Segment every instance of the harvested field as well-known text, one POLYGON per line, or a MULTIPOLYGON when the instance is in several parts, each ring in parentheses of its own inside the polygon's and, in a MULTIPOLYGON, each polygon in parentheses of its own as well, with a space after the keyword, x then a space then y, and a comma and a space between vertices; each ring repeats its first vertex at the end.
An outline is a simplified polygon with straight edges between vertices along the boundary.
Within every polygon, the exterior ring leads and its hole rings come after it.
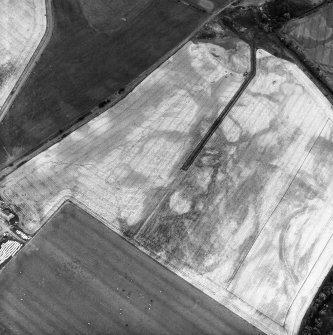
POLYGON ((330 335, 333 330, 333 317, 332 319, 333 311, 333 273, 332 268, 330 272, 325 279, 322 285, 318 291, 314 299, 303 320, 301 329, 299 335, 317 334, 320 335, 330 335))
POLYGON ((8 186, 4 192, 10 203, 17 204, 16 212, 20 215, 25 230, 30 233, 35 232, 40 226, 68 196, 75 198, 89 208, 113 229, 128 233, 139 227, 164 195, 165 191, 176 177, 179 169, 189 151, 201 138, 213 121, 226 105, 244 81, 244 72, 249 72, 250 62, 250 46, 229 34, 220 40, 220 46, 208 43, 188 43, 172 57, 143 81, 137 88, 118 104, 69 135, 62 141, 31 160, 22 168, 30 173, 22 173, 18 171, 21 180, 16 180, 16 172, 10 175, 5 184, 15 180, 15 187, 8 186), (66 170, 67 177, 61 177, 66 170), (15 192, 16 201, 12 201, 15 192), (34 206, 39 203, 39 210, 34 206), (38 210, 31 212, 32 207, 38 210))
POLYGON ((45 0, 1 0, 0 23, 0 112, 2 106, 14 87, 19 77, 20 77, 40 42, 46 30, 46 17, 45 0))
POLYGON ((333 92, 333 3, 329 3, 315 12, 300 19, 293 20, 286 24, 281 31, 282 35, 287 42, 289 42, 291 48, 309 63, 322 80, 324 80, 333 92))
POLYGON ((242 41, 228 37, 225 46, 206 43, 188 43, 166 63, 152 74, 121 102, 30 161, 5 178, 1 185, 1 195, 9 202, 14 204, 26 231, 34 232, 49 218, 64 201, 70 199, 177 274, 268 334, 295 334, 315 292, 331 265, 332 229, 330 214, 333 196, 331 172, 333 168, 332 149, 332 108, 312 82, 295 65, 274 57, 262 51, 258 52, 257 76, 245 92, 188 171, 178 171, 181 164, 243 81, 244 70, 249 71, 249 49, 242 41))
POLYGON ((254 308, 253 316, 268 327, 267 334, 294 334, 301 320, 300 302, 310 304, 312 291, 300 291, 315 265, 323 266, 311 280, 320 282, 327 270, 326 263, 331 256, 328 245, 333 232, 330 215, 332 208, 329 204, 333 196, 329 170, 333 168, 332 151, 332 125, 330 119, 333 115, 330 105, 324 102, 312 83, 295 67, 285 62, 264 54, 259 57, 257 77, 198 157, 193 167, 175 183, 154 214, 133 238, 161 261, 177 271, 207 292, 220 299, 228 306, 227 298, 235 300, 223 292, 229 292, 254 308), (330 256, 317 261, 325 248, 330 256))
POLYGON ((52 1, 52 7, 54 26, 51 39, 29 77, 0 123, 0 170, 44 144, 50 139, 60 135, 71 126, 89 115, 93 108, 98 114, 98 105, 118 99, 126 90, 128 85, 132 85, 152 67, 187 38, 196 28, 208 18, 208 14, 176 1, 154 0, 138 0, 135 7, 132 1, 112 1, 112 5, 105 1, 65 0, 52 1))
POLYGON ((261 333, 201 292, 157 263, 121 238, 92 217, 72 204, 66 204, 25 248, 5 267, 0 276, 1 293, 0 294, 1 334, 27 335, 50 334, 87 334, 91 335, 104 334, 184 334, 259 335, 261 333))

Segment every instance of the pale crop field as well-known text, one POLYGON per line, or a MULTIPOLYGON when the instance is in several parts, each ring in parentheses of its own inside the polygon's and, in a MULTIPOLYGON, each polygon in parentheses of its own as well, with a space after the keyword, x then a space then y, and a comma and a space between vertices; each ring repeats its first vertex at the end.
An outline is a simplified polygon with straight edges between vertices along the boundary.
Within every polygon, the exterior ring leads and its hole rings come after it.
POLYGON ((0 265, 4 263, 7 259, 13 256, 19 251, 22 246, 22 244, 16 241, 10 240, 1 244, 0 249, 0 265))
POLYGON ((0 0, 0 11, 0 109, 11 92, 20 76, 21 76, 24 70, 40 42, 46 30, 46 15, 45 0, 0 0))
POLYGON ((245 318, 269 334, 295 334, 305 311, 322 279, 330 268, 327 264, 333 254, 333 246, 329 244, 333 232, 332 215, 332 179, 333 155, 332 108, 308 78, 296 66, 259 51, 258 56, 258 67, 257 76, 201 153, 190 170, 176 182, 155 213, 135 235, 136 240, 162 262, 218 300, 237 311, 247 311, 245 318))
POLYGON ((25 166, 6 179, 4 193, 6 197, 13 199, 22 210, 22 218, 27 232, 35 232, 63 201, 70 197, 76 199, 115 230, 122 231, 128 227, 134 226, 149 215, 178 173, 180 167, 192 147, 197 143, 216 117, 220 113, 244 80, 244 72, 249 71, 250 62, 249 47, 244 43, 239 41, 236 50, 227 50, 214 45, 190 42, 152 74, 127 97, 120 103, 71 134, 62 141, 31 160, 25 166))
POLYGON ((330 219, 331 205, 333 197, 331 172, 333 163, 331 126, 332 108, 312 82, 294 65, 263 52, 258 51, 257 74, 253 81, 187 172, 180 170, 181 165, 244 80, 243 72, 249 72, 249 47, 238 40, 231 50, 208 43, 189 43, 149 76, 130 94, 118 104, 72 133, 60 142, 29 161, 4 179, 1 184, 1 194, 7 201, 16 205, 25 231, 35 233, 66 200, 73 201, 167 267, 268 334, 294 334, 307 307, 331 264, 332 248, 330 240, 333 227, 330 219))

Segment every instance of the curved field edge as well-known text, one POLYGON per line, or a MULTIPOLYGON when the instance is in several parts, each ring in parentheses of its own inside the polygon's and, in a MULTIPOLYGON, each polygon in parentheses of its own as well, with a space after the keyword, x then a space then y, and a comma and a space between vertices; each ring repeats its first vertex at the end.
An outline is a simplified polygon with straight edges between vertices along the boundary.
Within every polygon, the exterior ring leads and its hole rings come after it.
MULTIPOLYGON (((52 20, 49 19, 50 11, 49 6, 51 1, 47 0, 33 1, 30 5, 37 11, 30 14, 29 9, 25 9, 24 15, 29 22, 17 22, 14 20, 19 20, 20 10, 23 10, 24 6, 30 7, 27 0, 21 5, 18 11, 12 10, 6 16, 2 16, 2 24, 6 25, 5 20, 7 19, 12 21, 7 25, 13 24, 12 22, 16 22, 16 26, 12 27, 13 31, 7 33, 7 38, 11 39, 11 35, 16 35, 15 29, 21 33, 19 37, 7 42, 10 49, 2 51, 2 61, 7 59, 7 63, 1 65, 1 69, 4 70, 6 74, 0 73, 0 88, 6 92, 1 92, 0 113, 0 122, 11 103, 15 98, 24 80, 29 74, 36 61, 36 59, 41 53, 52 30, 52 20), (29 35, 28 40, 23 44, 24 34, 29 35), (19 59, 14 59, 17 58, 16 49, 20 49, 19 59), (45 10, 45 14, 38 11, 39 7, 45 10), (25 24, 35 24, 35 27, 27 26, 25 24), (32 44, 31 48, 28 47, 29 43, 32 44), (27 57, 23 56, 28 53, 27 57), (41 29, 41 33, 37 32, 41 29), (7 76, 6 71, 8 71, 7 76)), ((6 35, 1 39, 6 42, 6 35)), ((7 12, 8 8, 4 10, 2 15, 7 12)), ((8 30, 4 29, 5 33, 8 30)))
MULTIPOLYGON (((148 6, 143 17, 138 17, 133 21, 138 23, 130 26, 130 30, 122 30, 123 38, 116 32, 110 35, 106 34, 102 36, 119 44, 111 50, 105 42, 106 51, 113 54, 105 58, 114 65, 104 71, 107 62, 94 60, 95 65, 103 67, 96 72, 105 79, 104 83, 95 76, 95 70, 85 69, 86 76, 90 76, 88 81, 84 79, 84 72, 76 71, 68 77, 70 73, 51 68, 58 64, 53 61, 47 62, 48 58, 56 57, 57 53, 50 53, 52 45, 56 44, 54 35, 42 54, 39 62, 19 93, 5 117, 0 124, 0 164, 2 168, 1 175, 6 175, 35 155, 67 135, 72 131, 77 128, 119 101, 150 73, 168 58, 196 33, 210 18, 207 14, 173 1, 163 1, 163 4, 155 4, 148 6), (160 26, 159 30, 151 30, 147 35, 140 25, 144 24, 148 30, 154 26, 159 15, 166 15, 165 24, 160 26), (132 31, 136 32, 124 46, 124 41, 132 31), (145 61, 132 61, 135 55, 145 61), (79 91, 80 87, 84 87, 80 94, 74 93, 79 91), (116 63, 120 56, 123 63, 116 63), (66 87, 74 81, 71 88, 66 87), (77 79, 74 73, 81 75, 77 79), (122 56, 119 51, 128 55, 122 56), (144 20, 147 15, 151 19, 144 20), (182 29, 178 27, 182 22, 182 29), (124 64, 122 71, 120 64, 124 64), (136 41, 136 46, 131 42, 136 41), (51 84, 58 82, 63 84, 51 84)), ((76 52, 68 46, 65 53, 76 52)), ((63 63, 60 57, 57 61, 61 69, 63 63)), ((92 28, 85 28, 93 35, 92 28)), ((94 58, 86 58, 89 64, 94 58)), ((81 61, 75 66, 82 66, 81 61)), ((89 48, 90 53, 95 48, 89 48)), ((55 21, 55 32, 57 26, 55 21)))

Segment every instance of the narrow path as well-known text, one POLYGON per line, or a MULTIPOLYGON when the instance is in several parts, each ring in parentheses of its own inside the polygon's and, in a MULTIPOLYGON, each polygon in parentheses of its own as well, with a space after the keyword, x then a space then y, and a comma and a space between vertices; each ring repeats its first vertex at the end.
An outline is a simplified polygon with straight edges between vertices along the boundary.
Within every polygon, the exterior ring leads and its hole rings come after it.
POLYGON ((51 0, 45 0, 46 16, 46 29, 43 37, 40 42, 21 75, 17 81, 11 92, 0 109, 0 123, 4 117, 20 91, 26 81, 30 75, 38 60, 45 48, 48 44, 51 38, 53 30, 54 23, 53 16, 51 8, 51 0))
POLYGON ((251 69, 249 74, 245 80, 232 98, 211 126, 205 135, 192 152, 181 167, 182 170, 187 171, 201 151, 227 115, 243 93, 256 74, 256 49, 255 45, 251 45, 251 69))

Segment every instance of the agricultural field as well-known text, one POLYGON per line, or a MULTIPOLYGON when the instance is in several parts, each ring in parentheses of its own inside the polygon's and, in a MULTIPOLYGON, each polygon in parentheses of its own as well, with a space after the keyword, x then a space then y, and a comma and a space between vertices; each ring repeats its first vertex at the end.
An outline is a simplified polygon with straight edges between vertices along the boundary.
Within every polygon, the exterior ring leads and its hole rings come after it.
POLYGON ((302 59, 309 63, 310 65, 319 76, 333 92, 333 3, 330 2, 316 11, 299 19, 292 20, 285 25, 281 30, 281 35, 295 52, 300 55, 302 59))
POLYGON ((0 278, 1 291, 0 296, 0 312, 1 316, 0 329, 1 334, 33 335, 44 334, 153 334, 178 334, 261 335, 262 333, 238 318, 228 310, 151 259, 92 217, 69 202, 54 216, 31 242, 2 270, 0 278))
MULTIPOLYGON (((64 131, 90 115, 93 109, 95 114, 104 110, 99 108, 118 99, 133 88, 150 71, 164 60, 197 29, 210 17, 205 12, 177 1, 169 0, 110 1, 102 0, 89 1, 83 0, 47 0, 51 5, 47 18, 52 24, 52 35, 37 63, 17 94, 11 106, 7 109, 0 122, 0 170, 12 164, 53 138, 61 135, 64 131)), ((3 17, 0 22, 8 22, 3 17)), ((35 2, 24 0, 27 4, 35 2)), ((17 11, 11 10, 13 16, 17 11)))
POLYGON ((116 105, 71 133, 61 141, 35 157, 1 181, 1 196, 14 206, 21 219, 23 229, 28 233, 35 233, 65 201, 70 200, 184 279, 268 334, 294 334, 330 262, 329 250, 331 233, 329 212, 332 200, 330 172, 332 168, 331 136, 333 111, 316 86, 294 65, 262 51, 257 52, 257 75, 235 106, 222 123, 188 171, 179 170, 183 162, 239 88, 250 70, 250 47, 220 27, 220 41, 192 41, 185 44, 181 49, 150 75, 131 93, 116 105))
POLYGON ((226 306, 230 305, 230 300, 239 307, 244 302, 253 308, 251 317, 269 328, 265 330, 269 334, 293 334, 297 330, 303 306, 310 303, 313 291, 304 289, 305 281, 310 277, 313 266, 323 266, 314 276, 320 277, 319 284, 327 270, 326 263, 330 258, 329 246, 332 230, 330 223, 332 178, 329 172, 332 168, 332 153, 331 149, 332 133, 332 109, 328 103, 324 103, 315 87, 295 66, 263 53, 258 53, 258 72, 256 78, 199 156, 194 165, 172 188, 152 216, 140 229, 134 237, 136 241, 162 262, 168 265, 206 292, 220 299, 226 306), (325 249, 329 254, 319 262, 319 256, 325 249))
POLYGON ((2 112, 1 109, 16 83, 26 67, 40 42, 46 30, 46 16, 45 0, 1 0, 0 23, 0 120, 2 112))
POLYGON ((219 45, 205 42, 189 42, 167 61, 150 75, 131 93, 115 106, 72 133, 48 150, 32 159, 4 180, 4 184, 14 182, 13 187, 6 187, 3 193, 10 203, 16 204, 15 212, 21 217, 22 228, 33 234, 45 219, 74 191, 73 196, 97 213, 112 227, 124 231, 133 230, 137 222, 145 219, 164 195, 165 190, 177 176, 180 167, 192 148, 197 143, 245 80, 244 74, 250 71, 250 47, 226 30, 225 35, 218 40, 219 45), (40 207, 34 212, 30 212, 41 200, 40 207), (16 191, 16 201, 11 201, 16 191), (110 211, 110 202, 114 207, 110 211), (19 181, 16 173, 20 174, 19 181))

